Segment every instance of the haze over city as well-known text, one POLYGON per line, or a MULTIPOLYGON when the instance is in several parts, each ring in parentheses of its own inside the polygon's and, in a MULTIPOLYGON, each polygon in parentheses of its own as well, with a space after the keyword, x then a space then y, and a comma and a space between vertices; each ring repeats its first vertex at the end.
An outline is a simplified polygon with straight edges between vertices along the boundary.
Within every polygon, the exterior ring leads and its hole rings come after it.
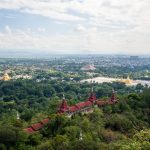
POLYGON ((39 53, 41 52, 53 54, 122 54, 137 55, 150 54, 150 8, 150 0, 0 0, 0 50, 1 54, 6 53, 19 52, 28 52, 39 53))

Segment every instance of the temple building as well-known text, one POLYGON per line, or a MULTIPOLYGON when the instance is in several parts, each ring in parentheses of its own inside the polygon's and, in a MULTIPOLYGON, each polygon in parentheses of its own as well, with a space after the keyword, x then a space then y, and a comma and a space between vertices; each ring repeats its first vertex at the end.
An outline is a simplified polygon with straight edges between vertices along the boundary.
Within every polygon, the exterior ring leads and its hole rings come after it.
MULTIPOLYGON (((79 113, 83 114, 92 113, 94 111, 94 107, 103 107, 108 105, 112 105, 118 102, 117 101, 117 100, 115 91, 113 89, 112 95, 109 99, 105 100, 99 99, 97 99, 95 93, 94 94, 93 90, 92 88, 89 96, 84 102, 81 102, 74 105, 70 106, 67 104, 67 100, 65 98, 63 94, 63 98, 61 104, 59 106, 57 113, 59 115, 63 115, 63 114, 68 116, 69 117, 73 116, 74 115, 79 113)), ((25 132, 30 133, 31 133, 31 134, 36 132, 43 128, 46 124, 50 123, 51 119, 52 118, 47 118, 37 123, 33 124, 29 127, 24 129, 25 132)))
POLYGON ((11 80, 11 78, 8 74, 8 73, 5 72, 5 73, 2 78, 3 81, 7 81, 11 80))
POLYGON ((93 112, 93 107, 96 100, 96 97, 94 93, 91 93, 89 97, 86 101, 82 102, 79 103, 72 106, 68 106, 67 102, 65 98, 63 98, 62 102, 59 107, 58 110, 58 112, 56 113, 61 114, 65 114, 69 117, 70 117, 75 114, 77 113, 81 113, 83 114, 91 112, 93 112))
POLYGON ((75 114, 79 113, 84 114, 93 112, 95 106, 97 107, 101 107, 107 105, 112 105, 116 103, 117 103, 117 101, 116 94, 114 90, 113 89, 111 98, 107 99, 108 100, 97 99, 95 94, 92 89, 90 95, 86 101, 78 103, 72 106, 68 106, 67 102, 65 98, 63 98, 62 103, 60 105, 57 113, 60 114, 65 114, 69 117, 70 117, 75 114))
POLYGON ((133 81, 130 79, 129 75, 128 75, 127 79, 122 79, 121 82, 127 85, 132 85, 133 81))
POLYGON ((102 99, 96 101, 96 105, 99 107, 102 107, 106 105, 112 105, 118 102, 116 95, 116 93, 113 89, 112 93, 111 98, 106 100, 102 100, 102 99))
POLYGON ((90 71, 91 70, 92 71, 96 69, 94 66, 95 65, 88 64, 90 65, 86 65, 81 68, 82 71, 90 71))
POLYGON ((34 133, 43 128, 44 126, 45 125, 49 123, 50 121, 50 119, 48 118, 45 119, 37 123, 33 124, 29 127, 24 129, 23 130, 28 133, 34 133))

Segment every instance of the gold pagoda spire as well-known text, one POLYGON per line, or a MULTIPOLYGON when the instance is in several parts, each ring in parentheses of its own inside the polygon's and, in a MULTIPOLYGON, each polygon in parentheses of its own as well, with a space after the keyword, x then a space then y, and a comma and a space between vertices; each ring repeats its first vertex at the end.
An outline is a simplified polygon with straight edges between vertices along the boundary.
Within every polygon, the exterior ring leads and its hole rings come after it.
POLYGON ((133 82, 130 78, 128 74, 127 79, 122 79, 121 82, 126 84, 127 85, 131 85, 133 82))
POLYGON ((7 74, 9 73, 5 72, 2 78, 3 81, 7 81, 11 80, 11 77, 7 74))

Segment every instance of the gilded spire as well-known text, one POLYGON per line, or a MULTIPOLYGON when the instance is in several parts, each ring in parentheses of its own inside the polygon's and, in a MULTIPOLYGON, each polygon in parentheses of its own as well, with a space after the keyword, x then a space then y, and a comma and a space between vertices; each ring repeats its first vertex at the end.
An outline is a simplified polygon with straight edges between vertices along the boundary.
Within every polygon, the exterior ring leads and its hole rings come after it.
POLYGON ((2 78, 3 81, 7 81, 11 80, 11 78, 6 71, 5 72, 2 78))
POLYGON ((127 85, 132 85, 133 81, 131 80, 129 74, 126 79, 122 79, 121 82, 125 83, 127 85))

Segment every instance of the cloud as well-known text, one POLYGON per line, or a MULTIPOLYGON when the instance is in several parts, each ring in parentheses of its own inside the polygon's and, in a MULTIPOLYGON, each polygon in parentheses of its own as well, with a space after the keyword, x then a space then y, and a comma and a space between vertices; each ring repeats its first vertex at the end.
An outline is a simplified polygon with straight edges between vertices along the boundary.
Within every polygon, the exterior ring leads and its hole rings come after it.
POLYGON ((21 12, 25 12, 26 13, 39 15, 51 18, 56 20, 69 21, 80 21, 84 19, 80 17, 72 14, 69 14, 67 9, 69 8, 67 3, 69 3, 69 1, 63 2, 60 0, 53 1, 47 0, 49 1, 39 0, 10 0, 4 1, 6 0, 1 0, 0 3, 0 9, 6 9, 17 10, 21 12))
POLYGON ((112 34, 108 34, 107 32, 100 32, 98 31, 92 32, 92 30, 86 30, 86 32, 77 32, 65 34, 45 35, 38 33, 33 33, 32 31, 28 32, 27 30, 24 31, 19 29, 17 30, 13 30, 9 27, 8 26, 4 28, 7 29, 8 32, 0 32, 0 49, 38 49, 43 50, 46 52, 50 52, 55 53, 53 52, 62 53, 80 53, 84 54, 89 53, 110 54, 145 54, 150 53, 150 52, 146 51, 146 50, 150 49, 150 43, 149 45, 150 37, 148 36, 141 35, 135 32, 120 32, 112 34), (9 31, 11 31, 11 35, 10 33, 9 31))
POLYGON ((123 26, 124 24, 125 28, 127 28, 135 26, 139 26, 143 24, 147 23, 150 14, 150 1, 148 0, 86 0, 84 1, 78 0, 28 0, 1 0, 0 3, 0 9, 8 9, 17 10, 21 12, 32 14, 40 15, 46 17, 48 17, 55 20, 62 21, 74 21, 79 23, 81 21, 92 25, 93 24, 99 26, 106 26, 107 28, 112 26, 116 27, 123 26))
POLYGON ((136 53, 134 52, 143 53, 149 53, 150 45, 149 43, 150 39, 150 1, 148 0, 0 0, 0 9, 5 9, 16 10, 20 12, 31 14, 35 14, 41 16, 49 18, 57 24, 57 28, 61 27, 61 33, 53 34, 49 33, 44 35, 46 32, 45 28, 39 28, 40 25, 36 25, 37 33, 35 33, 31 30, 12 30, 7 24, 4 32, 0 32, 0 48, 21 48, 19 47, 29 48, 66 50, 68 52, 81 51, 85 52, 106 53, 104 52, 115 53, 136 53))
POLYGON ((87 26, 89 27, 87 27, 81 24, 78 24, 76 28, 74 30, 75 32, 79 32, 86 33, 86 32, 90 33, 91 32, 92 33, 97 31, 98 30, 97 27, 93 27, 95 26, 91 27, 87 26))
POLYGON ((7 25, 6 24, 5 29, 6 33, 10 35, 12 33, 11 28, 7 25))
POLYGON ((82 25, 81 24, 77 25, 77 27, 75 29, 75 31, 80 31, 78 32, 86 31, 86 28, 82 25))
POLYGON ((44 28, 39 27, 37 30, 40 32, 46 32, 46 29, 44 28))

